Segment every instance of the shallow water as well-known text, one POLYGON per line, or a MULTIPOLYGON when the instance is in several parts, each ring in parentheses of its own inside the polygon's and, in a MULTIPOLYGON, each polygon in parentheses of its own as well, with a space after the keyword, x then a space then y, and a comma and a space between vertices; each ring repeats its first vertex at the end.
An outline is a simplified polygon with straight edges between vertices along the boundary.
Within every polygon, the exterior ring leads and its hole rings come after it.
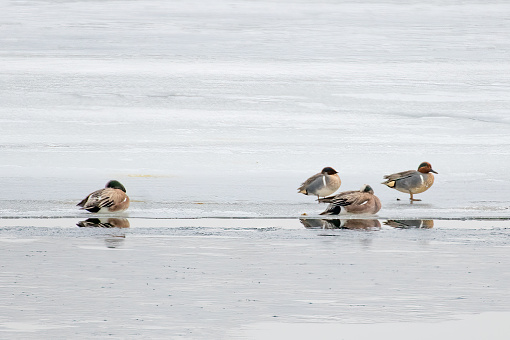
MULTIPOLYGON (((370 328, 376 332, 391 328, 397 338, 416 335, 416 329, 428 329, 424 334, 449 334, 457 321, 468 320, 501 340, 509 335, 506 315, 510 301, 510 278, 507 269, 510 264, 510 220, 423 220, 317 219, 131 219, 109 217, 85 219, 0 219, 2 271, 0 334, 8 338, 94 337, 205 338, 280 338, 284 336, 322 332, 347 338, 370 338, 370 328)), ((461 329, 453 335, 466 335, 461 329)))

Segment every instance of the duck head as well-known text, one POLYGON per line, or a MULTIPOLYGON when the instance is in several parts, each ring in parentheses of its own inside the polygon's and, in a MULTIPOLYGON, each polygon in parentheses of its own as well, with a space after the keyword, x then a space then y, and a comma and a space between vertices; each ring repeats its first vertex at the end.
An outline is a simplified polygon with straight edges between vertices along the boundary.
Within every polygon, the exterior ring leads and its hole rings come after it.
POLYGON ((365 184, 361 187, 360 192, 364 192, 372 194, 374 194, 374 192, 371 186, 366 184, 365 184))
POLYGON ((110 180, 106 185, 105 187, 108 188, 118 189, 124 191, 122 192, 126 192, 126 190, 125 188, 119 181, 115 180, 110 180))
POLYGON ((418 171, 422 173, 427 173, 431 172, 437 174, 438 174, 437 172, 433 170, 431 164, 427 162, 424 162, 419 165, 418 171))
POLYGON ((337 173, 337 171, 330 167, 326 167, 322 169, 321 173, 324 174, 333 175, 337 173))

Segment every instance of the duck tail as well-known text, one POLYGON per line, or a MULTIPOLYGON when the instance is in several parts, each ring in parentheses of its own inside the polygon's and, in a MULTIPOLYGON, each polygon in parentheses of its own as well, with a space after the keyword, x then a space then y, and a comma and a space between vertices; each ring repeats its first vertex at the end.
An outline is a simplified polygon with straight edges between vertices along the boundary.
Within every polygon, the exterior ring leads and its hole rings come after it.
POLYGON ((331 196, 327 197, 319 198, 316 200, 320 203, 331 203, 332 201, 335 197, 336 196, 331 196))
POLYGON ((88 195, 87 197, 78 203, 77 206, 84 207, 86 202, 87 202, 88 199, 88 195))
POLYGON ((330 204, 330 206, 323 212, 319 214, 321 215, 338 215, 341 211, 341 206, 337 205, 330 204))
POLYGON ((380 183, 383 184, 391 188, 394 188, 396 183, 394 180, 390 180, 392 181, 387 181, 380 183))

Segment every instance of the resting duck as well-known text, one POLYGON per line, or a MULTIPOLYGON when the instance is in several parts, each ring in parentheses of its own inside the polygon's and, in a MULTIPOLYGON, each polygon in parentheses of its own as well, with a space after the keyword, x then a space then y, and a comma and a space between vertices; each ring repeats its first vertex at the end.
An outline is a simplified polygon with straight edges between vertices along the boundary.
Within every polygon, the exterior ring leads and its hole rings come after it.
POLYGON ((102 212, 116 212, 126 210, 129 206, 130 202, 129 198, 126 194, 126 189, 121 183, 115 180, 111 180, 106 184, 105 188, 95 191, 90 194, 79 203, 77 205, 83 209, 93 213, 102 212))
POLYGON ((306 195, 314 195, 318 197, 325 197, 333 193, 338 190, 341 184, 341 181, 338 175, 337 171, 330 167, 324 167, 321 172, 314 175, 307 179, 298 189, 298 193, 302 193, 306 195))
POLYGON ((350 191, 342 192, 336 195, 319 199, 319 202, 330 203, 327 209, 319 215, 336 215, 340 213, 343 207, 344 212, 356 214, 376 214, 381 208, 381 203, 378 197, 374 195, 374 191, 370 185, 364 184, 359 191, 350 191))
POLYGON ((434 184, 434 176, 432 173, 438 174, 433 170, 431 164, 427 162, 424 162, 419 165, 418 170, 410 170, 383 176, 387 180, 381 183, 389 187, 405 193, 409 193, 411 202, 416 201, 420 201, 422 200, 413 198, 413 194, 421 193, 429 189, 434 184))

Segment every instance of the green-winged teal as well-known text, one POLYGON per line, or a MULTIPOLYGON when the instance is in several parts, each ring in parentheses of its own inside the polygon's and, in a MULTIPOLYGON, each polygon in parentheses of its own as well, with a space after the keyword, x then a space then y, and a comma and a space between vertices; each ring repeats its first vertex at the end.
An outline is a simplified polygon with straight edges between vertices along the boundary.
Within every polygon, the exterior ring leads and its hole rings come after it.
POLYGON ((321 172, 314 175, 306 180, 298 189, 298 193, 302 193, 306 195, 313 195, 318 197, 325 197, 333 193, 338 190, 341 184, 341 181, 338 175, 337 171, 330 167, 324 167, 321 172))
POLYGON ((410 170, 383 176, 387 180, 381 183, 389 187, 405 193, 410 193, 410 202, 417 201, 422 201, 419 199, 414 199, 413 194, 422 193, 431 187, 434 182, 434 176, 432 173, 438 173, 433 170, 431 164, 427 162, 424 162, 419 165, 418 170, 410 170))

